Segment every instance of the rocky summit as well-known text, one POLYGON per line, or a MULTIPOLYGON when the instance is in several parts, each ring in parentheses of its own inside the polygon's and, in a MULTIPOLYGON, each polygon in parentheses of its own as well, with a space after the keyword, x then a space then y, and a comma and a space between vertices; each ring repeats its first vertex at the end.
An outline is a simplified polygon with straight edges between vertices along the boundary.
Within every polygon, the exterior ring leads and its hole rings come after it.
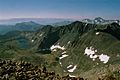
MULTIPOLYGON (((38 65, 36 66, 30 63, 31 62, 19 61, 4 60, 0 60, 0 79, 3 80, 87 80, 89 79, 85 79, 78 77, 73 77, 69 75, 65 76, 62 77, 57 74, 54 72, 48 72, 46 68, 47 67, 44 67, 40 65, 38 67, 38 65)), ((120 78, 116 78, 112 75, 110 75, 102 78, 98 78, 98 80, 119 80, 120 78)))
POLYGON ((62 77, 57 74, 54 72, 48 72, 46 68, 47 67, 39 66, 35 66, 28 62, 22 61, 18 61, 4 60, 0 60, 0 80, 85 80, 82 78, 78 77, 74 78, 76 77, 70 77, 69 75, 65 76, 62 77))

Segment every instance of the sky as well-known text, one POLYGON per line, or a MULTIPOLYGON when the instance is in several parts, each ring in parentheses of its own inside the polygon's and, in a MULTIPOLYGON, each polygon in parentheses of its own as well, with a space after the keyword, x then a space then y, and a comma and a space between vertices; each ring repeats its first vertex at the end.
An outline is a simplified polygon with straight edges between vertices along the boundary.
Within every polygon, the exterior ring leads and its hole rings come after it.
POLYGON ((0 19, 4 19, 17 18, 64 18, 81 19, 88 18, 92 19, 96 17, 102 17, 108 19, 120 19, 120 0, 0 0, 0 19))

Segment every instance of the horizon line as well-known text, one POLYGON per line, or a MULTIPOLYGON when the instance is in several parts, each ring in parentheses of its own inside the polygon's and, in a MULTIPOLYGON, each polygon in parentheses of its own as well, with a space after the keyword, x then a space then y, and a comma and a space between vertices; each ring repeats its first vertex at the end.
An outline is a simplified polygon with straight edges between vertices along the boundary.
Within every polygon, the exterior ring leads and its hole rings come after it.
MULTIPOLYGON (((4 18, 0 19, 1 21, 4 20, 2 21, 6 20, 19 19, 60 19, 73 20, 78 20, 89 19, 94 20, 96 18, 100 17, 100 16, 96 17, 92 18, 94 17, 90 18, 87 17, 85 18, 80 17, 82 18, 78 17, 80 18, 68 18, 56 17, 18 17, 8 18, 4 18)), ((107 19, 103 17, 100 18, 107 20, 120 20, 120 19, 107 19)))
MULTIPOLYGON (((77 20, 79 20, 78 19, 74 18, 68 18, 56 17, 13 17, 9 18, 1 18, 0 20, 5 20, 18 19, 66 19, 77 20)), ((79 19, 80 20, 81 19, 83 18, 79 18, 79 19)))

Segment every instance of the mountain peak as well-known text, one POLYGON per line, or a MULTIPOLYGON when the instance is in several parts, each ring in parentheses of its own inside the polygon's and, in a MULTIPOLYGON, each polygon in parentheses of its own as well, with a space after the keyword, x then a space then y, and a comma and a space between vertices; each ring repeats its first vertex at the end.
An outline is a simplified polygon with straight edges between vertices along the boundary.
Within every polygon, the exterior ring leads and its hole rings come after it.
POLYGON ((39 25, 39 24, 32 21, 30 21, 26 22, 16 23, 16 25, 22 25, 20 24, 29 25, 39 25))
POLYGON ((76 21, 71 24, 81 24, 83 22, 79 21, 76 21))
POLYGON ((100 17, 95 17, 97 18, 92 19, 94 20, 90 19, 83 19, 82 22, 84 22, 94 24, 105 24, 114 23, 114 22, 119 24, 119 20, 110 20, 104 19, 100 17))
POLYGON ((94 22, 98 23, 105 22, 105 20, 104 19, 100 17, 96 17, 94 20, 94 22))
POLYGON ((103 19, 104 21, 104 19, 100 17, 97 17, 93 20, 99 19, 103 19))

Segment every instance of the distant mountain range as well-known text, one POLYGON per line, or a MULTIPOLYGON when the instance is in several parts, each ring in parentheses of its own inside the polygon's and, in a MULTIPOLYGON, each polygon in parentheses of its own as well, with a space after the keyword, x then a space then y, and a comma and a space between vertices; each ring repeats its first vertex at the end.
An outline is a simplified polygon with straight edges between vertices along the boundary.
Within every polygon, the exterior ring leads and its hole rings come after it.
POLYGON ((107 24, 115 22, 116 23, 120 24, 120 21, 118 20, 106 20, 100 17, 95 18, 94 20, 88 19, 83 19, 82 22, 84 22, 94 24, 107 24))
MULTIPOLYGON (((68 25, 72 23, 73 22, 75 21, 72 19, 66 19, 52 18, 14 18, 12 19, 4 20, 0 20, 0 34, 4 34, 10 31, 18 30, 19 31, 33 31, 37 30, 42 27, 46 25, 50 25, 55 27, 68 25)), ((88 19, 79 20, 79 21, 91 24, 109 24, 114 22, 120 24, 120 21, 118 20, 106 20, 100 17, 96 17, 98 18, 92 19, 94 20, 88 19)))
POLYGON ((47 25, 49 24, 50 25, 50 24, 59 23, 59 24, 65 22, 66 23, 66 21, 69 21, 70 22, 70 21, 74 21, 73 19, 60 19, 60 18, 12 18, 12 19, 0 20, 0 24, 5 24, 5 25, 8 24, 8 25, 15 25, 16 23, 21 23, 21 22, 29 22, 32 21, 39 24, 38 24, 47 25), (61 22, 59 23, 59 22, 61 22))
MULTIPOLYGON (((0 20, 0 24, 3 25, 14 25, 18 23, 26 22, 30 22, 31 21, 39 24, 46 25, 60 26, 69 24, 75 21, 74 19, 69 19, 55 18, 11 18, 13 19, 0 20)), ((107 20, 100 17, 96 17, 96 18, 92 20, 93 19, 87 19, 77 20, 80 21, 93 24, 107 24, 115 22, 120 24, 120 21, 118 20, 107 20)))
POLYGON ((57 22, 49 25, 51 25, 57 27, 58 26, 62 26, 67 25, 72 23, 74 21, 64 21, 60 22, 57 22))
POLYGON ((55 27, 60 26, 67 25, 73 22, 73 20, 67 19, 61 19, 51 18, 53 19, 49 18, 45 19, 39 18, 17 18, 13 19, 5 20, 0 20, 0 34, 4 34, 10 31, 18 30, 19 31, 33 31, 37 30, 45 25, 51 25, 55 27))
POLYGON ((0 34, 4 34, 10 31, 35 31, 41 28, 42 27, 44 26, 42 25, 41 25, 32 21, 28 22, 25 22, 17 23, 14 25, 0 25, 0 34))

